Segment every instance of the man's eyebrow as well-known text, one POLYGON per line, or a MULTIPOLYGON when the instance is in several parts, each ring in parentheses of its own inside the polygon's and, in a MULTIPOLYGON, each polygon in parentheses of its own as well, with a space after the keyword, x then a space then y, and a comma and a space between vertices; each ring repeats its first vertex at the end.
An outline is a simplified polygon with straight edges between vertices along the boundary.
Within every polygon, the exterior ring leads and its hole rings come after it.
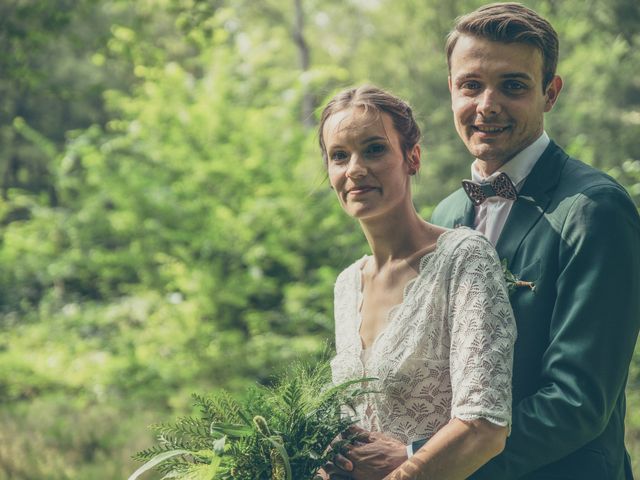
POLYGON ((467 80, 471 78, 477 78, 479 75, 476 73, 470 72, 468 73, 463 73, 462 75, 458 75, 454 77, 457 80, 467 80))
POLYGON ((532 80, 532 78, 529 74, 522 72, 516 72, 512 73, 509 73, 501 75, 502 78, 511 79, 521 79, 532 80))
MULTIPOLYGON (((532 78, 529 74, 522 72, 514 72, 510 73, 506 73, 499 76, 502 78, 509 79, 521 79, 532 80, 532 78)), ((462 81, 472 79, 476 79, 480 77, 480 75, 475 73, 470 72, 454 77, 454 81, 462 81)))
POLYGON ((453 80, 456 81, 461 81, 470 79, 474 79, 478 77, 478 75, 470 72, 471 73, 467 73, 453 77, 453 80))

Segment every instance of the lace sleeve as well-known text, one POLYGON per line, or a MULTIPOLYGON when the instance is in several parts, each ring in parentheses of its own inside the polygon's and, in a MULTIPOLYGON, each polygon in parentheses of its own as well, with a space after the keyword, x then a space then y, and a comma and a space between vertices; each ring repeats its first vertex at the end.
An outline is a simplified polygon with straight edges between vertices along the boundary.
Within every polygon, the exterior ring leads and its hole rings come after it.
POLYGON ((451 335, 450 368, 452 387, 452 403, 451 416, 464 420, 483 418, 502 426, 511 426, 511 386, 513 359, 513 348, 516 336, 515 322, 498 257, 490 243, 482 235, 475 234, 464 239, 453 252, 452 265, 449 287, 449 301, 448 318, 451 335))

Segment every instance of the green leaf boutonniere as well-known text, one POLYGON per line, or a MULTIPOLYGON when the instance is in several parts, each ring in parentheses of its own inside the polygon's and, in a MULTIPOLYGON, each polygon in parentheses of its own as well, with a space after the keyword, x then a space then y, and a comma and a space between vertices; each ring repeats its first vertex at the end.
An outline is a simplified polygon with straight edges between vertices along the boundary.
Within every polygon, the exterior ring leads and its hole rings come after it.
POLYGON ((535 284, 529 281, 525 281, 520 279, 508 269, 508 263, 507 259, 502 259, 501 264, 504 277, 507 287, 509 295, 512 295, 518 288, 522 288, 524 287, 529 288, 533 292, 535 292, 535 284))

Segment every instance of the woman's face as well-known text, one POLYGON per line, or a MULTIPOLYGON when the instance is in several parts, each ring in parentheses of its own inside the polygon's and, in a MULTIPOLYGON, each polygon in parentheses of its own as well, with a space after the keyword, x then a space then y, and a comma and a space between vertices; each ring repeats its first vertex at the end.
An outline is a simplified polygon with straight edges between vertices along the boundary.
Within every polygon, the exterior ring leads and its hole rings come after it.
POLYGON ((420 149, 417 144, 405 159, 402 151, 400 137, 393 124, 391 117, 387 113, 369 112, 357 107, 335 112, 326 121, 322 133, 327 152, 327 165, 329 180, 344 210, 350 215, 361 220, 380 216, 389 213, 411 201, 410 186, 410 172, 415 172, 419 167, 420 149))

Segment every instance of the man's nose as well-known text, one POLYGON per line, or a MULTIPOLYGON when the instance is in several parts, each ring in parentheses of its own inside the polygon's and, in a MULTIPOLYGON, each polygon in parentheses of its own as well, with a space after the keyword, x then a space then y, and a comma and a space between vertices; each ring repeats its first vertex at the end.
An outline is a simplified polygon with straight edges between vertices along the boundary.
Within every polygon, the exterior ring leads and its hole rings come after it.
POLYGON ((496 115, 500 113, 501 109, 499 93, 492 89, 485 89, 479 97, 478 100, 477 109, 478 113, 479 113, 485 117, 496 115))

